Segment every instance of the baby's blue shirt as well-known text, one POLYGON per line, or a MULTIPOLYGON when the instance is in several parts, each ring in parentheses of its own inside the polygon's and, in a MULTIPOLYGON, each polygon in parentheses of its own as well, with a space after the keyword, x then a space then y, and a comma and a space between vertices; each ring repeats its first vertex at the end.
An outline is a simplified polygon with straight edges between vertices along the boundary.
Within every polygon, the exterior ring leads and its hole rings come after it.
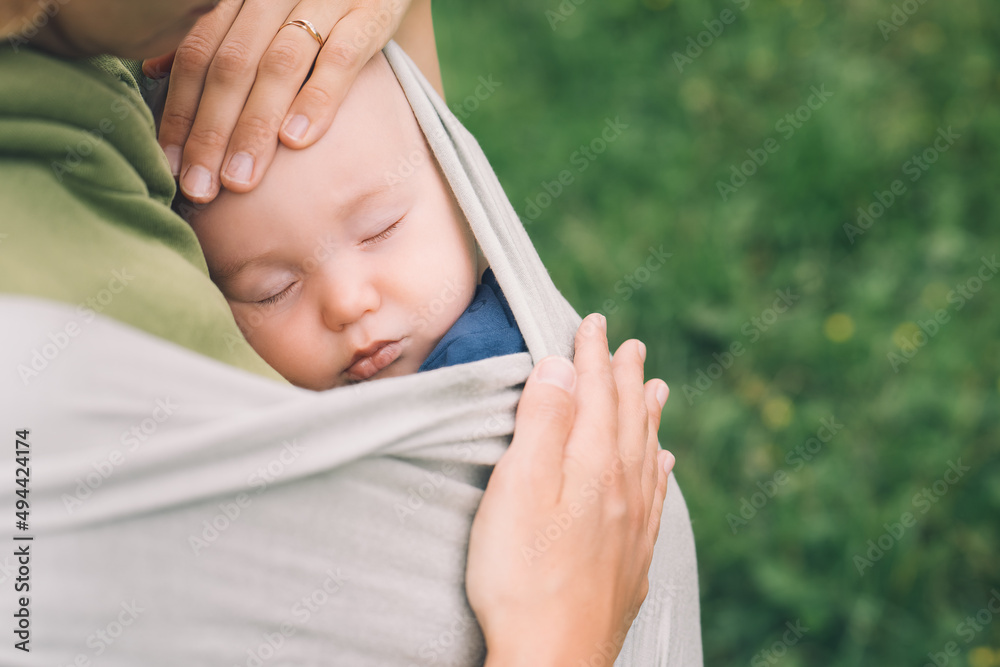
POLYGON ((483 274, 481 283, 477 288, 472 302, 451 328, 447 332, 420 367, 418 372, 510 354, 528 350, 507 302, 491 269, 487 269, 483 274))

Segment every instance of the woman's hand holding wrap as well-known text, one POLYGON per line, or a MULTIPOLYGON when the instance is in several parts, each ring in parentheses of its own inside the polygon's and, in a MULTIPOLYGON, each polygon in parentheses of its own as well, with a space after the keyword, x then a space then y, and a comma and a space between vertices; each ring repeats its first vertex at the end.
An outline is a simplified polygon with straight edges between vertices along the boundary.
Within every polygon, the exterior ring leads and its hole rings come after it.
POLYGON ((609 362, 605 319, 593 314, 583 321, 576 337, 575 363, 555 356, 541 361, 528 379, 519 404, 512 444, 495 468, 472 527, 467 574, 467 595, 487 638, 487 666, 524 665, 612 664, 648 590, 648 575, 673 456, 659 448, 657 432, 668 389, 660 379, 643 383, 644 344, 633 339, 624 343, 609 362))

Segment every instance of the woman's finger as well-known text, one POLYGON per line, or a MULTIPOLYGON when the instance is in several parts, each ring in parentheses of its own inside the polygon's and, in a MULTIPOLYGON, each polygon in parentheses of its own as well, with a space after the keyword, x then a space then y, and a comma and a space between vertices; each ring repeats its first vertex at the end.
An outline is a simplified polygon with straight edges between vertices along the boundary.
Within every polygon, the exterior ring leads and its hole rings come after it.
POLYGON ((642 485, 643 497, 647 505, 650 506, 657 482, 657 458, 660 448, 658 438, 658 428, 662 410, 668 395, 668 388, 662 380, 656 379, 647 382, 644 387, 644 397, 647 406, 648 428, 648 437, 644 452, 644 458, 642 468, 642 485))
POLYGON ((612 360, 612 369, 618 392, 618 447, 626 475, 637 482, 641 479, 642 466, 647 448, 649 419, 645 396, 643 370, 647 347, 640 341, 633 339, 624 342, 617 350, 612 360))
POLYGON ((308 24, 285 25, 279 29, 261 57, 251 89, 234 127, 221 165, 220 182, 228 189, 238 192, 247 192, 256 187, 272 161, 277 147, 277 139, 288 110, 307 76, 320 50, 320 46, 309 26, 321 37, 328 35, 341 17, 339 4, 315 2, 300 2, 285 21, 302 21, 308 24))
POLYGON ((647 535, 650 546, 655 545, 659 530, 668 483, 668 477, 675 464, 675 458, 671 452, 663 450, 658 454, 658 480, 654 496, 649 520, 647 526, 647 535))
POLYGON ((328 130, 339 106, 358 73, 376 52, 383 48, 397 29, 407 9, 407 4, 401 0, 389 0, 370 7, 354 9, 337 21, 317 57, 313 72, 288 109, 281 127, 280 141, 291 148, 303 148, 312 144, 328 130))
POLYGON ((573 428, 576 411, 574 394, 577 378, 573 363, 562 357, 552 356, 543 359, 536 365, 526 382, 517 409, 514 434, 510 447, 498 464, 494 474, 503 474, 508 467, 514 468, 518 477, 538 480, 530 486, 534 491, 547 492, 549 502, 555 502, 561 493, 565 445, 573 428))
POLYGON ((216 53, 240 11, 243 3, 238 0, 223 0, 217 8, 200 19, 176 49, 172 63, 170 83, 159 130, 159 142, 165 153, 175 178, 180 176, 184 148, 197 115, 208 70, 216 53))
POLYGON ((205 203, 214 199, 220 188, 219 173, 234 129, 256 78, 258 64, 275 35, 261 30, 261 26, 273 26, 276 31, 288 15, 284 3, 245 3, 222 43, 217 50, 206 75, 204 88, 198 107, 197 114, 184 147, 179 186, 187 198, 196 203, 205 203))
POLYGON ((606 319, 601 314, 591 314, 582 321, 575 339, 574 364, 579 378, 576 391, 577 405, 577 416, 574 430, 580 437, 571 437, 566 453, 567 475, 578 483, 585 483, 603 472, 616 466, 620 461, 617 444, 618 436, 618 391, 612 371, 606 333, 606 319))

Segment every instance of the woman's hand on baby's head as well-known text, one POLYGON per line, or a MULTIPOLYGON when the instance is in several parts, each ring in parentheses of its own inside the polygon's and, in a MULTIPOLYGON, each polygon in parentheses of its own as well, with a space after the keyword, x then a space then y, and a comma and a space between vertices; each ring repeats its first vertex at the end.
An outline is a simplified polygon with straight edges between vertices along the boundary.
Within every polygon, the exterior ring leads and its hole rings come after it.
POLYGON ((306 148, 328 130, 339 106, 359 71, 393 36, 409 6, 411 0, 328 0, 320 3, 303 0, 222 0, 220 6, 200 20, 173 54, 145 61, 143 70, 152 77, 170 71, 171 81, 158 137, 183 194, 194 203, 212 202, 222 186, 237 192, 248 192, 259 183, 274 157, 278 140, 292 148, 306 148), (322 48, 312 33, 313 28, 325 41, 322 48), (311 28, 301 24, 286 26, 287 21, 305 21, 311 28))

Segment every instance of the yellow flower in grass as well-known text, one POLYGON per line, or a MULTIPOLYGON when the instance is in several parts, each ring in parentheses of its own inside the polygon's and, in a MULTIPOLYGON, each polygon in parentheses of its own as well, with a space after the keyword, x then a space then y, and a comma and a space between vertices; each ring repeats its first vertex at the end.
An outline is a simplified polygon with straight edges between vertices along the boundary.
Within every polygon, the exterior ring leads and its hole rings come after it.
POLYGON ((968 660, 970 667, 993 667, 1000 664, 1000 652, 995 652, 988 647, 982 646, 971 649, 968 655, 968 660))
POLYGON ((793 413, 793 407, 791 402, 786 398, 782 396, 768 398, 764 403, 761 409, 763 421, 768 428, 772 430, 781 430, 785 428, 790 424, 793 413))
POLYGON ((926 285, 922 291, 920 299, 922 304, 930 310, 934 311, 948 307, 947 296, 949 292, 949 287, 943 283, 939 282, 931 282, 926 285))
POLYGON ((840 343, 847 341, 854 335, 855 329, 855 325, 853 319, 845 313, 836 313, 829 316, 824 323, 824 332, 827 338, 833 342, 840 343))
MULTIPOLYGON (((767 386, 758 376, 751 376, 741 381, 738 390, 739 393, 744 402, 748 404, 754 404, 758 403, 763 399, 767 392, 767 386)), ((1000 386, 1000 380, 997 385, 1000 386)))
POLYGON ((892 340, 895 345, 900 348, 906 347, 909 348, 914 346, 913 340, 916 334, 921 332, 919 327, 913 321, 908 321, 900 324, 894 331, 892 335, 892 340))

